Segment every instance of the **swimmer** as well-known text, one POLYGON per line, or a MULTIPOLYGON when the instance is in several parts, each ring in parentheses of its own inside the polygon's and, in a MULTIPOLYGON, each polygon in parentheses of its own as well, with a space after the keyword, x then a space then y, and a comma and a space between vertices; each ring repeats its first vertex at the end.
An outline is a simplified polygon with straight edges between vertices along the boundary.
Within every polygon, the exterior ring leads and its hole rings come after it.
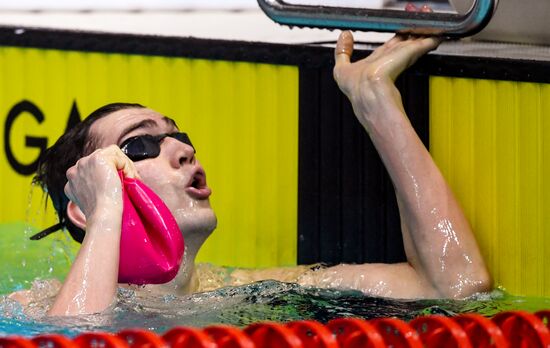
MULTIPOLYGON (((171 119, 141 105, 117 103, 102 107, 65 134, 48 150, 39 167, 36 179, 49 194, 60 217, 60 224, 83 243, 49 311, 52 316, 76 315, 101 312, 111 307, 116 299, 122 207, 121 184, 117 171, 122 170, 127 177, 138 177, 164 201, 174 216, 185 239, 186 251, 180 271, 174 279, 166 284, 149 285, 144 288, 158 293, 185 294, 210 289, 207 283, 201 281, 201 266, 195 264, 195 258, 200 248, 217 226, 217 218, 208 201, 211 191, 207 184, 205 173, 188 138, 177 134, 182 132, 171 119), (141 141, 152 138, 160 150, 140 158, 121 150, 121 145, 133 141, 141 141)), ((395 264, 362 264, 315 268, 307 266, 261 270, 241 270, 227 271, 225 285, 235 285, 265 279, 273 279, 311 286, 356 289, 369 295, 398 298, 460 298, 491 289, 491 280, 469 224, 448 185, 408 120, 403 107, 400 94, 394 83, 395 79, 421 56, 437 47, 441 39, 428 37, 404 37, 397 35, 362 60, 352 63, 353 39, 351 32, 343 32, 338 40, 335 51, 334 79, 351 102, 354 112, 375 146, 392 179, 398 203, 407 262, 395 264)), ((24 302, 24 293, 11 296, 24 302)))

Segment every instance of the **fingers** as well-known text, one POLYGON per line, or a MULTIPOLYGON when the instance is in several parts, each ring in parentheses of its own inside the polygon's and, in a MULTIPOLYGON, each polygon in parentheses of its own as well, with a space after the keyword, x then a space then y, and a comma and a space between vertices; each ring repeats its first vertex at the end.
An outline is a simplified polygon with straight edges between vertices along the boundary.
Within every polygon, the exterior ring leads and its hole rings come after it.
POLYGON ((423 5, 420 10, 420 12, 428 13, 432 13, 433 11, 433 9, 428 5, 423 5))
POLYGON ((422 56, 431 51, 437 48, 442 41, 442 38, 436 37, 419 37, 411 40, 408 48, 411 58, 409 66, 413 64, 422 56))
POLYGON ((95 151, 91 154, 78 160, 76 164, 67 170, 66 175, 70 182, 74 180, 77 176, 82 178, 84 180, 103 180, 101 181, 108 180, 111 175, 121 170, 123 171, 125 177, 134 178, 139 178, 139 175, 133 162, 121 151, 119 147, 115 145, 112 145, 105 148, 99 149, 95 151))
POLYGON ((139 178, 139 175, 135 166, 133 162, 122 152, 118 146, 112 145, 104 150, 108 151, 107 155, 110 160, 117 170, 117 171, 122 170, 125 177, 134 178, 139 178))
POLYGON ((405 11, 408 12, 418 12, 418 8, 414 3, 408 2, 405 7, 405 11))
POLYGON ((407 34, 398 34, 381 46, 376 49, 367 57, 351 64, 351 55, 353 51, 354 40, 352 35, 348 30, 340 34, 335 50, 335 58, 334 77, 340 88, 348 97, 361 83, 361 79, 381 79, 388 78, 388 81, 393 81, 406 69, 415 63, 421 56, 434 49, 441 43, 442 39, 435 37, 414 36, 407 34))
POLYGON ((427 51, 425 52, 428 52, 437 48, 444 40, 444 38, 442 37, 427 37, 423 39, 424 43, 426 46, 427 51))
POLYGON ((392 38, 382 45, 377 48, 368 56, 368 60, 371 61, 378 59, 379 57, 384 55, 385 53, 386 52, 394 47, 404 40, 407 39, 401 35, 397 34, 392 37, 392 38))
POLYGON ((64 193, 70 201, 77 202, 75 195, 73 194, 72 183, 72 179, 74 176, 74 172, 71 167, 66 173, 68 180, 64 187, 64 193))
POLYGON ((423 55, 437 47, 442 40, 438 38, 426 37, 408 37, 408 38, 397 44, 386 52, 383 57, 380 58, 378 64, 381 70, 378 72, 389 77, 394 81, 403 71, 411 66, 423 55))
POLYGON ((350 59, 353 52, 353 48, 354 42, 353 36, 350 31, 343 31, 339 36, 335 49, 334 56, 335 54, 335 65, 333 70, 333 74, 334 78, 340 87, 344 92, 348 88, 345 86, 346 74, 346 67, 350 66, 350 59))
POLYGON ((86 216, 90 216, 100 204, 114 204, 119 207, 122 199, 121 190, 121 182, 118 172, 122 171, 125 177, 135 178, 139 177, 137 170, 131 160, 115 145, 93 151, 93 153, 78 160, 77 163, 67 170, 66 176, 68 180, 64 188, 65 195, 79 207, 86 216))
POLYGON ((95 165, 105 165, 112 168, 113 167, 118 171, 122 170, 125 177, 138 178, 139 176, 133 162, 121 151, 119 147, 115 145, 112 145, 105 148, 96 150, 87 158, 80 159, 90 161, 95 165))
POLYGON ((433 11, 433 10, 430 6, 426 4, 419 8, 414 4, 410 2, 406 4, 405 9, 406 12, 417 12, 432 13, 433 11))
POLYGON ((337 67, 343 65, 349 64, 350 60, 353 50, 354 41, 352 33, 349 31, 343 31, 340 35, 337 42, 335 50, 335 61, 337 67))
POLYGON ((415 42, 415 45, 421 46, 425 46, 428 51, 434 49, 444 40, 442 37, 434 36, 426 36, 410 34, 396 34, 396 37, 400 39, 395 41, 396 43, 392 45, 392 47, 397 45, 398 42, 402 42, 405 44, 415 42))

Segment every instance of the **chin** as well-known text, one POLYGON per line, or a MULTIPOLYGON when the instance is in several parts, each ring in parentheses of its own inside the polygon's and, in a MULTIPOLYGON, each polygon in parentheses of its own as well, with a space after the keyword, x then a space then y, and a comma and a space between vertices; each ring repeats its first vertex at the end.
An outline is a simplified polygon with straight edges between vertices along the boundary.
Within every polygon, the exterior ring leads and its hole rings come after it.
POLYGON ((197 237, 206 239, 217 226, 217 219, 214 211, 210 208, 196 209, 192 213, 181 211, 176 212, 175 217, 182 232, 185 238, 192 237, 197 237))

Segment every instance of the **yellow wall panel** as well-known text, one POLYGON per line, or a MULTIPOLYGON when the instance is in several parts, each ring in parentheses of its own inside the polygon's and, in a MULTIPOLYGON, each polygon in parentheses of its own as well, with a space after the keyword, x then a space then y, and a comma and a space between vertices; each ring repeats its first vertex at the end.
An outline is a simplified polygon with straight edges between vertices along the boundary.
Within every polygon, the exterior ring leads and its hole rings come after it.
MULTIPOLYGON (((23 113, 16 118, 10 132, 10 147, 19 162, 29 164, 38 156, 39 150, 25 145, 25 136, 46 138, 49 146, 64 132, 73 102, 83 117, 103 104, 117 101, 141 103, 175 119, 180 127, 188 133, 197 149, 197 156, 206 169, 208 181, 214 192, 211 200, 219 219, 219 226, 199 256, 200 260, 218 264, 245 267, 296 265, 297 251, 298 110, 298 69, 294 67, 252 63, 131 55, 90 53, 5 47, 0 49, 0 115, 4 129, 8 113, 18 103, 25 100, 36 106, 45 117, 41 124, 30 113, 23 113)), ((42 213, 43 203, 38 189, 33 196, 33 203, 29 205, 30 176, 18 174, 7 161, 6 152, 0 151, 0 232, 5 236, 2 226, 20 226, 19 222, 28 221, 34 230, 46 227, 56 221, 51 206, 47 215, 42 213), (28 210, 33 217, 29 221, 28 210)), ((21 237, 21 247, 30 242, 21 237)))
POLYGON ((550 86, 545 84, 438 77, 432 77, 430 81, 430 151, 458 197, 473 227, 496 284, 515 294, 537 296, 550 296, 550 279, 546 271, 550 256, 547 251, 550 244, 550 222, 548 211, 550 204, 550 112, 550 86))

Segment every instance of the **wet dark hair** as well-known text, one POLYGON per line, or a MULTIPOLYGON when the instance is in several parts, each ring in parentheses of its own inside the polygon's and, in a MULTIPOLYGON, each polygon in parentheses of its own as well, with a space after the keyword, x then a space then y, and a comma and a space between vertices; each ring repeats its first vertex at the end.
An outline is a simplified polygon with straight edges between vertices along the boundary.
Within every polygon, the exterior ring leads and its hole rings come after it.
POLYGON ((31 237, 31 239, 40 239, 64 227, 68 230, 73 239, 80 243, 83 241, 85 232, 71 222, 67 215, 67 207, 69 200, 64 192, 64 188, 67 182, 66 171, 72 166, 81 158, 90 154, 97 148, 97 138, 90 134, 90 129, 94 122, 114 112, 126 109, 145 108, 144 106, 136 103, 112 103, 103 106, 92 112, 89 116, 66 132, 50 147, 43 153, 39 161, 38 168, 35 176, 32 181, 40 186, 51 200, 58 216, 59 223, 31 237))

